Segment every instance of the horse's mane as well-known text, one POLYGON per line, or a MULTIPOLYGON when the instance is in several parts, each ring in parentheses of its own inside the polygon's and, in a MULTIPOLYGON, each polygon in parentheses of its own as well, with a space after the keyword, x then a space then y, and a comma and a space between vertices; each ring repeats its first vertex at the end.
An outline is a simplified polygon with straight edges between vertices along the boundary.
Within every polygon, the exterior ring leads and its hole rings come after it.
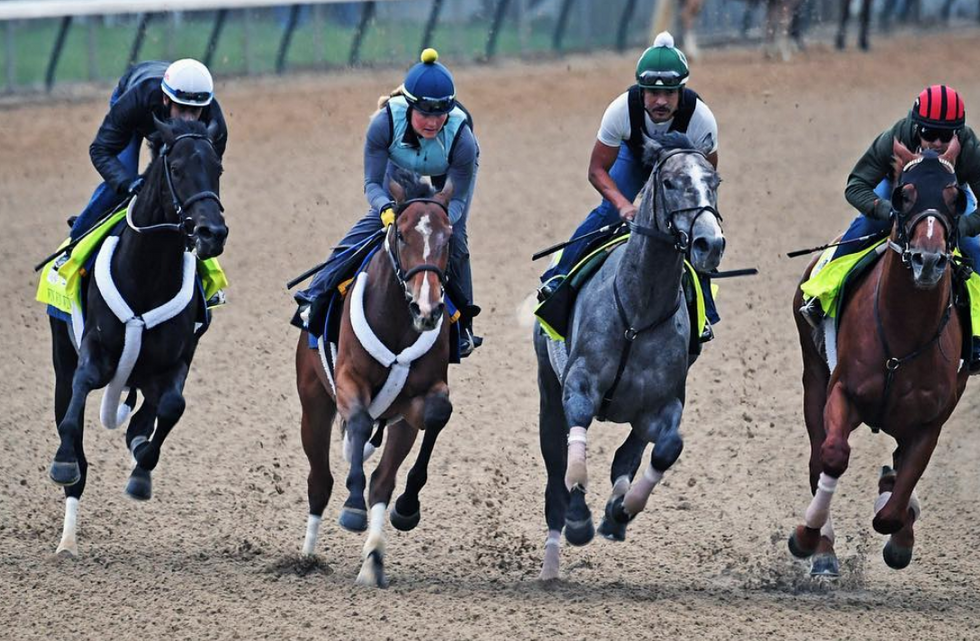
POLYGON ((660 156, 665 152, 677 149, 684 150, 696 150, 690 139, 686 134, 673 131, 669 131, 664 133, 655 135, 654 137, 646 141, 643 160, 647 164, 651 166, 655 165, 660 156))
POLYGON ((419 176, 412 172, 397 167, 391 174, 390 178, 403 188, 405 193, 404 200, 408 200, 420 198, 431 198, 436 192, 435 188, 428 182, 423 181, 419 176))

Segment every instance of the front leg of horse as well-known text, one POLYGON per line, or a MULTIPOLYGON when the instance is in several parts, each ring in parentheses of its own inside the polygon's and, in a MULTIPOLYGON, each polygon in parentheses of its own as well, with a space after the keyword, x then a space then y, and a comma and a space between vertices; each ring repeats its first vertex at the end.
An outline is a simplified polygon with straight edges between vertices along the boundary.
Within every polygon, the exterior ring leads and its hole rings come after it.
POLYGON ((567 375, 563 393, 563 406, 569 427, 567 438, 567 459, 565 477, 565 484, 569 494, 569 502, 566 514, 564 531, 566 540, 570 544, 580 546, 588 544, 594 536, 595 532, 592 516, 586 501, 588 481, 587 458, 587 431, 597 412, 598 394, 594 393, 589 377, 582 367, 571 369, 567 375))
POLYGON ((612 491, 607 501, 603 518, 598 529, 599 534, 609 540, 620 542, 625 541, 627 523, 621 523, 613 517, 613 512, 616 505, 620 505, 638 471, 647 442, 642 438, 636 430, 631 429, 625 441, 616 451, 611 468, 611 477, 612 491))
POLYGON ((126 487, 126 494, 137 500, 149 500, 152 495, 151 473, 158 463, 163 443, 185 411, 186 403, 182 393, 188 370, 188 364, 182 362, 169 372, 159 377, 144 393, 149 405, 156 405, 156 428, 148 440, 142 440, 137 435, 129 444, 136 463, 126 487))
POLYGON ((821 471, 813 490, 813 497, 804 515, 804 523, 798 526, 791 535, 788 543, 790 551, 796 558, 807 558, 815 555, 811 565, 811 576, 838 576, 839 564, 833 549, 834 536, 830 508, 831 501, 841 475, 846 471, 849 460, 850 448, 848 442, 849 435, 860 423, 860 418, 847 398, 843 384, 837 380, 828 395, 824 413, 824 429, 826 436, 819 446, 821 471))
MULTIPOLYGON (((890 536, 882 551, 883 557, 887 565, 893 569, 903 569, 909 565, 912 559, 914 543, 914 523, 919 517, 921 509, 914 490, 909 501, 908 518, 902 528, 890 536)), ((882 509, 893 495, 897 477, 896 470, 887 465, 882 468, 879 480, 879 494, 875 503, 875 510, 876 514, 882 509)), ((898 456, 895 463, 898 464, 898 456)))
POLYGON ((663 477, 665 473, 678 459, 683 449, 683 440, 679 431, 683 410, 683 405, 680 399, 674 399, 665 405, 656 415, 634 426, 639 436, 646 441, 656 443, 649 462, 642 475, 634 479, 628 490, 622 497, 615 499, 609 509, 610 517, 616 522, 624 526, 644 510, 653 490, 663 477))
POLYGON ((81 470, 77 448, 81 441, 84 429, 83 420, 85 404, 88 395, 93 389, 105 385, 110 375, 108 364, 103 362, 100 351, 91 339, 84 342, 78 368, 75 371, 72 381, 71 399, 63 417, 59 423, 58 428, 60 443, 49 471, 50 479, 59 486, 73 486, 81 480, 81 470))
POLYGON ((346 482, 349 495, 343 506, 338 522, 343 528, 353 532, 362 532, 366 530, 368 525, 367 509, 364 497, 366 482, 364 470, 364 446, 370 436, 373 420, 366 410, 360 407, 350 414, 346 424, 346 428, 352 445, 350 467, 346 482))
MULTIPOLYGON (((427 480, 427 470, 437 438, 450 419, 453 408, 449 399, 448 388, 443 382, 428 393, 420 405, 413 402, 413 409, 409 414, 417 413, 421 408, 421 423, 425 428, 422 444, 417 458, 408 475, 405 490, 396 502, 391 514, 392 525, 403 532, 414 529, 420 521, 420 504, 419 495, 427 480)), ((409 423, 413 422, 410 416, 406 415, 409 423)))

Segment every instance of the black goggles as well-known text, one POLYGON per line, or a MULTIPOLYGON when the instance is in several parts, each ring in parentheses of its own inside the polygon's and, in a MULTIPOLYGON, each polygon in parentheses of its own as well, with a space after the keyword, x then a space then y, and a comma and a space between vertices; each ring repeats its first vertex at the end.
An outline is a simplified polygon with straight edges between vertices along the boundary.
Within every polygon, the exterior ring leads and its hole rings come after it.
POLYGON ((950 142, 958 130, 954 129, 940 129, 924 127, 919 127, 919 136, 923 141, 932 142, 939 140, 945 143, 950 142))
POLYGON ((638 77, 638 81, 643 88, 658 88, 663 87, 667 89, 675 89, 679 87, 683 78, 677 71, 670 71, 666 72, 649 70, 641 73, 638 77))
POLYGON ((455 98, 453 96, 442 98, 433 98, 425 97, 419 98, 412 102, 412 106, 417 110, 422 113, 430 115, 435 115, 444 114, 450 112, 455 105, 455 98))
POLYGON ((168 92, 172 95, 173 98, 180 102, 185 101, 189 103, 199 103, 192 106, 200 106, 210 101, 212 96, 211 92, 190 92, 178 89, 175 89, 167 85, 168 92))

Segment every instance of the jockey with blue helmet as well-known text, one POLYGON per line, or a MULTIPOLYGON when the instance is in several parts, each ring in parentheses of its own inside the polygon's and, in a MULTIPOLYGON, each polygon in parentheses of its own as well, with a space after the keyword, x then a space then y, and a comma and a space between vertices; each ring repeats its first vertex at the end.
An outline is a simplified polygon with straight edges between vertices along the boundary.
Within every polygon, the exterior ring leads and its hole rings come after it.
POLYGON ((227 129, 220 106, 214 98, 213 80, 206 66, 194 59, 182 59, 174 62, 146 61, 131 66, 122 77, 110 97, 110 109, 89 149, 92 162, 104 181, 96 189, 84 211, 72 219, 71 240, 77 239, 102 218, 138 192, 143 183, 138 170, 140 143, 144 138, 154 140, 157 136, 154 118, 165 121, 171 118, 199 120, 207 124, 216 123, 219 132, 213 144, 219 157, 223 156, 227 140, 227 129))
MULTIPOLYGON (((655 39, 654 45, 645 50, 637 62, 634 85, 615 99, 604 113, 589 164, 589 181, 603 198, 602 203, 594 209, 571 236, 576 238, 620 221, 631 221, 636 212, 635 199, 648 179, 652 168, 643 162, 644 142, 656 135, 670 131, 686 134, 694 147, 703 153, 715 168, 718 162, 718 131, 714 115, 697 93, 686 87, 690 73, 686 57, 675 45, 671 34, 663 31, 655 39)), ((537 296, 543 301, 554 291, 580 258, 590 241, 584 240, 565 246, 558 262, 554 263, 542 277, 543 284, 537 296)), ((712 323, 719 321, 706 279, 702 278, 708 320, 712 323)), ((703 340, 708 340, 712 335, 707 324, 703 340)))
MULTIPOLYGON (((339 243, 341 248, 358 246, 394 220, 394 201, 388 189, 390 173, 398 167, 430 178, 439 189, 449 180, 454 187, 448 211, 453 229, 448 270, 450 294, 460 311, 460 356, 468 356, 483 340, 473 334, 472 319, 480 310, 473 303, 473 290, 467 239, 467 222, 477 177, 479 150, 469 114, 456 100, 456 89, 452 73, 439 61, 435 49, 425 49, 420 61, 409 70, 402 85, 389 95, 379 99, 379 109, 368 125, 364 149, 364 189, 370 208, 339 243)), ((344 265, 338 259, 339 249, 316 274, 309 288, 295 295, 299 305, 311 304, 324 293, 344 265)))

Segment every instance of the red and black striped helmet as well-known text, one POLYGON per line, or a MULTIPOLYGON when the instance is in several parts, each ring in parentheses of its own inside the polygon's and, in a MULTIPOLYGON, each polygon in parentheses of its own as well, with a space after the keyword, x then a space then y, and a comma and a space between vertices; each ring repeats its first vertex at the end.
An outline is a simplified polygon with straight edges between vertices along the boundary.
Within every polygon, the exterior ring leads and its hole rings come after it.
POLYGON ((965 124, 965 106, 963 100, 953 88, 943 85, 933 85, 923 90, 919 95, 912 108, 912 117, 913 121, 924 127, 943 129, 958 129, 965 124))

